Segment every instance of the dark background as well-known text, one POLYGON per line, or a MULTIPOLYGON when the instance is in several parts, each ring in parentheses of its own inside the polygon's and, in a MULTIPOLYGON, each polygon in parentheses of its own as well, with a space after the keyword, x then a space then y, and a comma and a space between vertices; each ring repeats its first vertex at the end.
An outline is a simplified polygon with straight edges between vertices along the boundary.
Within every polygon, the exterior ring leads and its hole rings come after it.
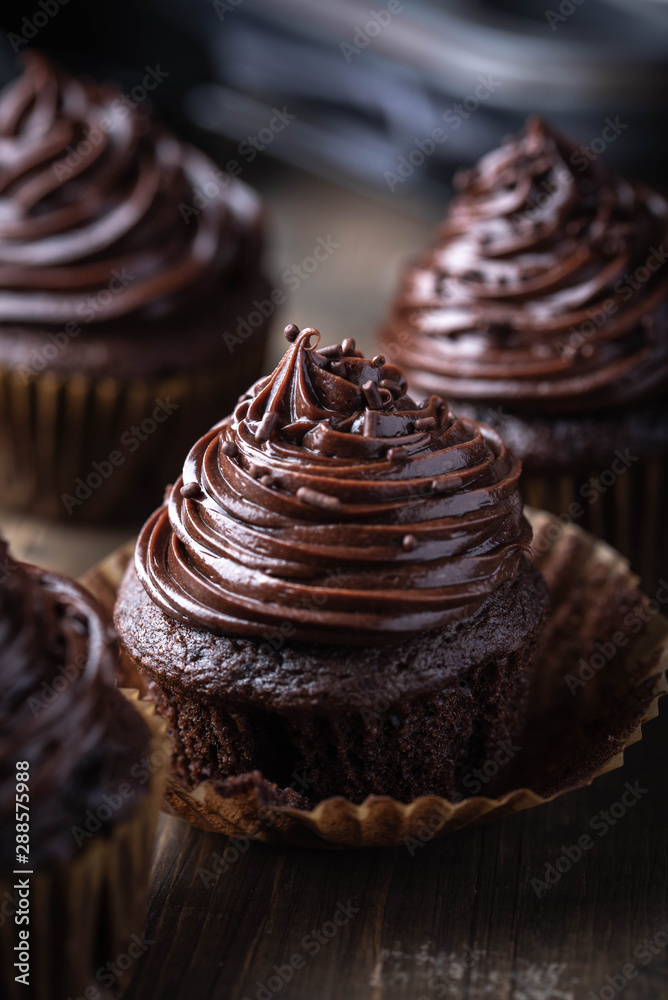
MULTIPOLYGON (((401 9, 375 37, 364 28, 388 4, 351 0, 71 0, 61 7, 56 0, 42 0, 54 13, 29 42, 53 54, 71 69, 102 79, 115 79, 127 90, 142 77, 145 66, 160 65, 170 76, 152 95, 158 114, 225 163, 241 139, 265 125, 273 107, 287 106, 298 120, 271 144, 265 157, 385 198, 389 192, 384 172, 396 170, 398 159, 442 123, 443 112, 473 93, 481 75, 499 81, 492 95, 400 186, 400 199, 443 202, 454 166, 470 162, 494 146, 505 133, 518 129, 528 114, 541 113, 586 144, 599 135, 608 116, 628 126, 605 154, 629 174, 661 184, 667 167, 668 5, 664 0, 401 0, 401 9), (357 36, 358 50, 341 50, 342 43, 352 46, 357 36)), ((40 1, 4 4, 4 30, 26 38, 40 1)), ((14 73, 15 50, 28 47, 16 39, 0 48, 0 71, 6 80, 14 73)))

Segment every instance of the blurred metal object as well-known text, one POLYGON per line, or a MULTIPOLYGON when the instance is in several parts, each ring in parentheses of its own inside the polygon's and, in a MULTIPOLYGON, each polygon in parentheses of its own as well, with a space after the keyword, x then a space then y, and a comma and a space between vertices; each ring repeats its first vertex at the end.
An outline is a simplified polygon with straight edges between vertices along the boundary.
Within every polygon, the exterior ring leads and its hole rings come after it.
POLYGON ((59 56, 64 49, 68 66, 129 85, 149 60, 159 61, 171 71, 167 83, 153 97, 159 113, 223 162, 255 158, 243 144, 266 127, 277 107, 296 117, 268 143, 257 142, 257 163, 267 156, 385 198, 444 199, 455 168, 494 148, 505 134, 520 129, 527 115, 539 112, 586 146, 599 141, 608 119, 620 123, 615 141, 606 144, 605 155, 625 173, 662 185, 668 169, 668 16, 668 0, 428 0, 240 0, 96 0, 94 20, 83 25, 65 8, 34 41, 59 56), (483 80, 494 81, 483 100, 475 98, 483 80))
POLYGON ((658 18, 663 21, 664 25, 668 23, 668 0, 605 0, 608 2, 639 15, 654 19, 658 18))
MULTIPOLYGON (((620 139, 605 154, 624 171, 660 182, 668 163, 667 119, 668 75, 668 32, 633 12, 637 3, 668 7, 664 0, 547 0, 547 8, 526 0, 455 0, 439 4, 422 0, 400 0, 388 18, 386 1, 371 10, 363 0, 214 0, 192 13, 192 27, 208 50, 217 82, 192 87, 186 96, 185 111, 199 127, 237 142, 263 125, 275 104, 285 104, 296 117, 294 123, 265 152, 305 169, 350 183, 370 185, 389 195, 388 177, 422 144, 439 127, 448 133, 422 163, 395 186, 395 192, 444 196, 454 168, 478 158, 533 113, 546 114, 556 125, 586 144, 597 139, 609 118, 621 122, 620 139), (443 115, 471 96, 482 77, 496 81, 491 94, 455 128, 444 127, 443 115)), ((178 0, 160 0, 162 15, 183 18, 184 10, 178 0)))

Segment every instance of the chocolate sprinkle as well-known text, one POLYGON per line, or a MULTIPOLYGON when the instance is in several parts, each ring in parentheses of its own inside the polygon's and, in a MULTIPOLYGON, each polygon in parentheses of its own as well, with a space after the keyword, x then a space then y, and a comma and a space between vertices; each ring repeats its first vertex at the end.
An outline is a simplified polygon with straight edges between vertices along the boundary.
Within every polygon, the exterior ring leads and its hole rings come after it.
POLYGON ((389 390, 395 398, 400 397, 403 393, 401 386, 396 382, 392 380, 388 379, 382 379, 379 384, 380 388, 384 388, 389 390))
POLYGON ((297 498, 308 505, 325 510, 336 511, 340 509, 341 505, 339 498, 324 494, 307 487, 300 487, 297 491, 297 498))
POLYGON ((366 409, 364 418, 363 433, 365 437, 375 437, 377 433, 378 427, 379 415, 377 409, 366 409))
POLYGON ((382 355, 376 355, 372 360, 372 364, 376 367, 380 367, 386 364, 386 358, 382 355))
POLYGON ((345 338, 342 343, 342 351, 343 355, 353 355, 356 349, 355 339, 349 338, 345 338))
POLYGON ((345 364, 342 360, 335 360, 330 363, 330 371, 334 374, 339 377, 345 378, 347 371, 345 364))
POLYGON ((371 379, 362 385, 362 390, 366 399, 368 406, 373 409, 380 409, 382 406, 382 400, 376 384, 371 379))
POLYGON ((405 551, 410 552, 414 550, 417 546, 417 541, 416 537, 412 534, 408 534, 403 537, 402 542, 402 546, 405 551))
POLYGON ((235 457, 238 453, 238 449, 236 444, 232 441, 225 441, 222 445, 222 452, 227 456, 231 458, 235 457))
POLYGON ((201 491, 199 485, 195 480, 181 486, 180 492, 181 496, 187 499, 191 499, 199 495, 201 491))
POLYGON ((415 420, 414 425, 416 430, 430 430, 435 429, 437 425, 434 416, 427 416, 415 420))
POLYGON ((337 358, 341 357, 342 353, 342 348, 341 344, 333 344, 318 349, 320 354, 327 358, 337 358))
POLYGON ((283 333, 285 338, 291 343, 295 341, 300 332, 298 327, 294 324, 288 324, 284 329, 283 333))
POLYGON ((268 440, 273 432, 276 428, 279 422, 278 414, 274 411, 267 411, 263 417, 255 433, 254 438, 257 443, 262 443, 268 440))

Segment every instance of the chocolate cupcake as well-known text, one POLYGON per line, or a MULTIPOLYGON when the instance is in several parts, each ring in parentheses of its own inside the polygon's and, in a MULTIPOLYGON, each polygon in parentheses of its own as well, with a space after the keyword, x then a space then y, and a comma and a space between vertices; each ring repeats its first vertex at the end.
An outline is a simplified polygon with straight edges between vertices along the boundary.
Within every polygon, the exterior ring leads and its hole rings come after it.
POLYGON ((142 926, 154 829, 159 807, 166 754, 162 744, 162 725, 146 710, 143 717, 114 686, 118 647, 110 623, 94 599, 70 580, 12 560, 4 542, 0 541, 0 866, 2 994, 6 998, 88 996, 92 986, 111 985, 106 964, 123 955, 142 926))
POLYGON ((668 202, 658 193, 622 179, 537 119, 531 119, 522 137, 511 139, 457 179, 458 194, 450 206, 435 246, 407 270, 381 342, 386 353, 404 367, 411 387, 418 393, 440 393, 459 412, 494 425, 523 464, 522 489, 526 502, 547 509, 602 536, 627 555, 652 594, 668 568, 668 537, 663 520, 668 501, 668 256, 668 202))
POLYGON ((177 474, 173 462, 260 371, 268 323, 255 304, 267 298, 268 287, 260 271, 261 211, 258 198, 245 184, 218 171, 210 160, 157 125, 142 108, 111 87, 78 81, 33 52, 25 55, 25 73, 0 94, 0 134, 4 160, 0 176, 0 503, 54 516, 104 519, 143 516, 159 501, 164 483, 177 474))
POLYGON ((307 802, 341 794, 358 803, 374 792, 409 801, 426 792, 452 796, 466 791, 465 776, 521 731, 535 650, 546 610, 545 582, 530 561, 531 530, 523 515, 517 484, 521 467, 495 431, 454 415, 436 395, 418 405, 407 395, 404 375, 382 357, 366 360, 351 340, 318 349, 319 332, 290 326, 285 335, 294 342, 273 374, 257 383, 226 418, 194 445, 166 502, 145 524, 118 596, 115 618, 123 649, 143 677, 175 740, 174 771, 189 788, 205 780, 222 781, 257 770, 281 787, 293 785, 297 774, 307 802))

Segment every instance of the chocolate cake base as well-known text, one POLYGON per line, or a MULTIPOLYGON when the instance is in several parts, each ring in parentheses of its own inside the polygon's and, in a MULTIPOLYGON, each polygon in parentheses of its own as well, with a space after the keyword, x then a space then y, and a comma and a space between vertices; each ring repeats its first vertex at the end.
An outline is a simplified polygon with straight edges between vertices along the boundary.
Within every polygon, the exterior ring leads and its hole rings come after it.
POLYGON ((171 620, 151 602, 130 565, 119 593, 114 619, 124 650, 145 678, 159 713, 167 719, 175 746, 172 771, 190 788, 205 780, 221 781, 256 769, 282 787, 292 787, 311 803, 339 794, 357 802, 374 793, 406 801, 431 793, 453 798, 475 793, 476 770, 511 759, 517 750, 512 742, 522 730, 536 650, 547 607, 547 591, 540 573, 524 558, 517 577, 491 595, 474 615, 446 627, 386 646, 369 648, 287 643, 219 636, 171 620))

